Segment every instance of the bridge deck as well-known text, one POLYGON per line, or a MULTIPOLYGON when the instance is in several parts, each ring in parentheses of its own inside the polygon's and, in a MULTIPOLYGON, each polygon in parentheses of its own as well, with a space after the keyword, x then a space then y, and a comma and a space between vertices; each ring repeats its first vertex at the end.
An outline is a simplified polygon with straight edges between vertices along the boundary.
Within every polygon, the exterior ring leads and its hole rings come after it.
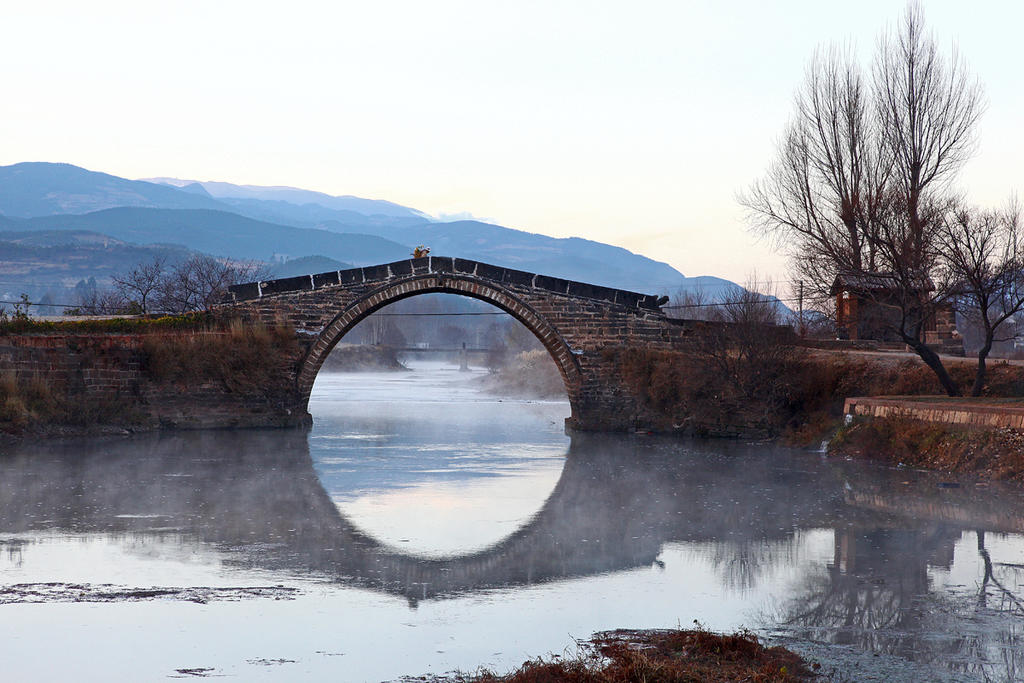
POLYGON ((247 301, 274 295, 339 286, 389 281, 417 275, 446 274, 474 277, 515 286, 525 287, 566 296, 590 299, 636 308, 658 311, 668 298, 569 280, 507 268, 470 260, 449 257, 430 256, 385 264, 235 285, 229 287, 229 302, 247 301))

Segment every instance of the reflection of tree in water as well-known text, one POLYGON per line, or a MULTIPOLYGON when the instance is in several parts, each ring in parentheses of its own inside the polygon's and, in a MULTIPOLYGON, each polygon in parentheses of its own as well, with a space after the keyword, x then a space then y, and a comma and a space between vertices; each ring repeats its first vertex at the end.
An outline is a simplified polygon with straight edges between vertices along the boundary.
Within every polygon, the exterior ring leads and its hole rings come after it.
POLYGON ((758 539, 735 541, 725 541, 711 544, 707 551, 709 560, 724 584, 730 589, 738 591, 748 591, 753 589, 783 568, 793 566, 798 562, 802 541, 798 535, 778 540, 758 539))
MULTIPOLYGON (((978 545, 981 557, 978 593, 929 592, 928 568, 950 568, 954 544, 961 538, 962 531, 946 525, 934 525, 917 529, 837 529, 835 533, 835 556, 824 572, 809 573, 800 589, 781 609, 774 619, 798 637, 859 648, 871 652, 893 655, 920 662, 939 663, 948 670, 989 680, 1014 681, 1024 668, 1024 653, 1021 649, 1023 602, 1001 582, 984 546, 978 545), (997 605, 989 598, 995 591, 1000 597, 997 605)), ((979 544, 983 544, 984 534, 979 533, 979 544)))

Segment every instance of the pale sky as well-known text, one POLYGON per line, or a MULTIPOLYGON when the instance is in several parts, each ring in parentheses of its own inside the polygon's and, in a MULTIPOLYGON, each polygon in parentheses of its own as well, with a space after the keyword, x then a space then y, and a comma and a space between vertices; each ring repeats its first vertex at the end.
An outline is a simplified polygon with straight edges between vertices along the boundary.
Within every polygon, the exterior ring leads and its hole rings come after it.
MULTIPOLYGON (((784 259, 748 231, 734 196, 764 172, 791 110, 791 96, 816 45, 850 39, 867 58, 882 27, 897 20, 905 5, 898 1, 672 2, 366 2, 54 2, 8 3, 0 17, 1 165, 25 161, 62 161, 130 178, 166 176, 301 188, 390 200, 434 214, 465 211, 510 227, 556 236, 579 236, 609 242, 670 263, 689 276, 710 274, 742 282, 749 274, 786 279, 784 259)), ((1024 50, 1021 46, 1024 3, 924 0, 926 19, 945 46, 955 41, 985 88, 990 107, 980 126, 980 151, 963 173, 962 186, 975 203, 1000 204, 1014 189, 1024 195, 1024 50)))

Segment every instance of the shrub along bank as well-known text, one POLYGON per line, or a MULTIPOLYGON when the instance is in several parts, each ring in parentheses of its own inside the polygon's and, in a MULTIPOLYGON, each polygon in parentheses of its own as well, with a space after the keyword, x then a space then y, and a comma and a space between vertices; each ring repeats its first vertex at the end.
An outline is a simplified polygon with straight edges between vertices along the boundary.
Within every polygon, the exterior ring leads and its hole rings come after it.
MULTIPOLYGON (((841 426, 844 399, 853 396, 912 395, 942 394, 941 388, 933 372, 920 361, 899 357, 870 356, 781 346, 767 355, 742 357, 734 352, 706 352, 698 347, 688 352, 617 350, 618 366, 627 384, 640 398, 644 411, 640 423, 658 431, 681 431, 709 436, 747 436, 780 437, 795 445, 817 444, 841 426)), ((991 366, 984 396, 1024 396, 1024 367, 1002 364, 991 366)), ((950 370, 955 379, 966 381, 974 375, 972 364, 951 364, 950 370)))

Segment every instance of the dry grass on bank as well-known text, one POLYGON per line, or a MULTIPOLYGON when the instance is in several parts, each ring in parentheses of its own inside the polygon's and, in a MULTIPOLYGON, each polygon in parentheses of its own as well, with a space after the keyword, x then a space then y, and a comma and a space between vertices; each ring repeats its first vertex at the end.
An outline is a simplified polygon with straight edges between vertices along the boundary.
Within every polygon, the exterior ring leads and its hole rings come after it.
POLYGON ((976 474, 988 479, 1024 483, 1024 435, 1014 430, 968 427, 903 418, 856 420, 840 429, 829 445, 829 453, 867 459, 875 459, 912 468, 928 469, 955 474, 976 474))
POLYGON ((0 335, 77 334, 138 334, 163 333, 174 330, 198 330, 208 328, 216 322, 211 314, 203 312, 174 315, 144 316, 103 317, 74 320, 41 320, 23 315, 8 316, 0 315, 0 335))
POLYGON ((87 428, 100 425, 116 423, 127 427, 140 423, 142 418, 127 400, 116 398, 100 398, 82 395, 66 395, 53 391, 49 384, 37 376, 22 376, 14 372, 0 373, 0 433, 17 434, 28 431, 38 431, 50 428, 87 428))
POLYGON ((280 370, 281 363, 292 363, 298 356, 299 350, 294 330, 283 326, 270 328, 233 321, 223 330, 148 335, 142 340, 143 371, 147 378, 160 383, 177 384, 191 384, 205 382, 222 382, 231 390, 245 390, 274 385, 286 377, 280 370))
MULTIPOLYGON (((223 326, 192 331, 154 331, 140 336, 138 351, 127 345, 108 347, 91 343, 92 337, 75 338, 69 341, 69 349, 62 361, 77 359, 81 371, 97 368, 128 369, 130 361, 140 363, 140 374, 134 384, 152 383, 178 386, 188 391, 200 384, 214 382, 231 391, 257 393, 272 392, 292 376, 286 371, 299 357, 299 349, 294 330, 283 327, 269 328, 243 324, 236 321, 223 326)), ((120 392, 92 392, 74 380, 75 371, 62 378, 10 370, 0 373, 0 432, 16 434, 27 433, 61 433, 65 430, 90 431, 112 428, 135 428, 147 420, 139 409, 135 387, 120 392)))
POLYGON ((498 675, 487 671, 454 679, 459 683, 724 683, 728 682, 785 683, 815 680, 811 668, 797 655, 781 647, 766 648, 753 634, 745 632, 729 635, 720 635, 701 630, 674 630, 670 631, 617 631, 598 635, 583 646, 581 654, 573 658, 539 659, 527 662, 508 675, 498 675))

